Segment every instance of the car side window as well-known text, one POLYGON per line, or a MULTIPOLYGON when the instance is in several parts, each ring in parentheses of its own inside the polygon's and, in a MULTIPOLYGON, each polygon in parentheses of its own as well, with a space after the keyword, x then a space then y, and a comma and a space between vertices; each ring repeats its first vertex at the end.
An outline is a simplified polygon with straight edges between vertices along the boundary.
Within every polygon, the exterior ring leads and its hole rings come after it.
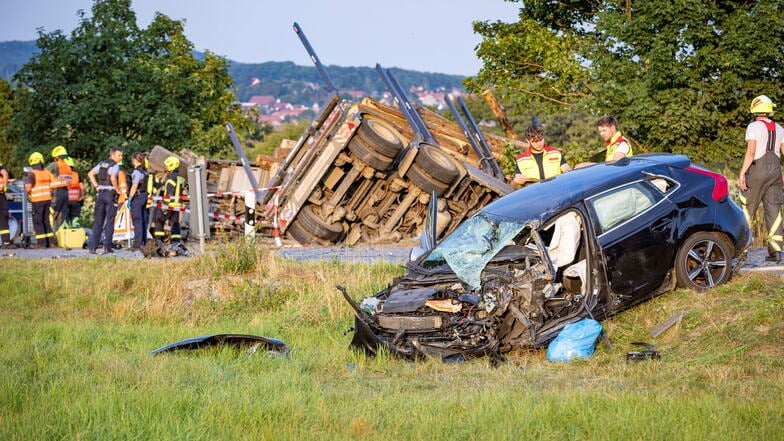
POLYGON ((662 194, 642 182, 636 182, 610 191, 587 201, 596 215, 599 228, 599 235, 633 218, 646 210, 663 198, 662 194))

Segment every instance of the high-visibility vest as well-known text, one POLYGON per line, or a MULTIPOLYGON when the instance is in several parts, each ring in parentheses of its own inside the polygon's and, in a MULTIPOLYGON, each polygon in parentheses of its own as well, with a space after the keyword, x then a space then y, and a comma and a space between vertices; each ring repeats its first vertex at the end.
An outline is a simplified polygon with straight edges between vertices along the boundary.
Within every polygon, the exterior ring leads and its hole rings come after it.
POLYGON ((31 172, 33 175, 35 182, 29 190, 30 198, 30 202, 36 202, 49 201, 52 199, 51 190, 51 182, 56 180, 49 170, 43 169, 39 170, 33 169, 31 172))
POLYGON ((183 205, 180 200, 182 193, 182 188, 186 180, 180 176, 177 170, 170 172, 164 185, 164 198, 169 198, 168 205, 173 208, 179 208, 183 205))
MULTIPOLYGON (((542 159, 542 166, 544 173, 544 179, 550 178, 561 173, 561 169, 562 153, 558 150, 544 144, 544 149, 542 159)), ((528 178, 537 180, 541 179, 538 165, 533 155, 533 151, 529 148, 526 152, 516 157, 516 162, 521 174, 528 178)))
POLYGON ((80 180, 78 173, 75 171, 71 171, 71 178, 70 182, 68 186, 68 201, 77 201, 81 200, 84 189, 84 187, 80 180))
POLYGON ((614 154, 617 148, 620 144, 625 142, 629 147, 629 149, 625 156, 629 157, 633 156, 632 147, 630 143, 624 138, 622 136, 620 131, 617 131, 611 139, 607 144, 606 157, 606 161, 612 161, 614 157, 614 154))
POLYGON ((118 186, 120 194, 122 194, 127 195, 129 189, 127 180, 127 176, 123 169, 121 167, 118 172, 117 180, 118 182, 118 186))
POLYGON ((57 166, 57 180, 52 182, 51 185, 52 189, 57 188, 68 187, 70 182, 72 178, 72 170, 71 166, 66 163, 64 159, 55 158, 55 163, 57 166))

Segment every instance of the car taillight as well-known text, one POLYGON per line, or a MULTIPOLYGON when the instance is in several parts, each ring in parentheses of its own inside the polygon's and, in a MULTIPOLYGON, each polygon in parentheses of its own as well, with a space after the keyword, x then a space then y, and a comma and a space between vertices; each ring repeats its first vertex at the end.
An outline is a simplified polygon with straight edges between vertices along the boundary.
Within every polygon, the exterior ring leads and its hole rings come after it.
POLYGON ((686 167, 685 170, 696 173, 711 177, 714 181, 714 184, 712 192, 712 199, 719 201, 724 198, 728 195, 728 182, 725 176, 720 174, 709 171, 703 169, 692 167, 686 167))

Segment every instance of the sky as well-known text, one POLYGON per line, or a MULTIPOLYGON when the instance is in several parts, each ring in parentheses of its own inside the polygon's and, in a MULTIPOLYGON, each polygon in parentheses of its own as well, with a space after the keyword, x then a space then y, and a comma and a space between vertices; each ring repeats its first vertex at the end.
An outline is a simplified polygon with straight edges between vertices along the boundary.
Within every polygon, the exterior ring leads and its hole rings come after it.
MULTIPOLYGON (((373 67, 378 62, 384 67, 469 76, 477 73, 481 66, 474 49, 482 39, 473 33, 472 21, 517 22, 519 4, 501 0, 224 0, 132 0, 132 8, 136 13, 138 26, 147 28, 156 11, 173 18, 185 20, 185 34, 199 52, 206 50, 235 61, 250 63, 273 61, 291 61, 299 65, 313 65, 292 26, 294 22, 298 23, 324 65, 373 67)), ((83 9, 89 17, 93 0, 0 0, 0 41, 36 40, 38 27, 47 32, 61 30, 68 36, 78 24, 77 10, 83 9)))

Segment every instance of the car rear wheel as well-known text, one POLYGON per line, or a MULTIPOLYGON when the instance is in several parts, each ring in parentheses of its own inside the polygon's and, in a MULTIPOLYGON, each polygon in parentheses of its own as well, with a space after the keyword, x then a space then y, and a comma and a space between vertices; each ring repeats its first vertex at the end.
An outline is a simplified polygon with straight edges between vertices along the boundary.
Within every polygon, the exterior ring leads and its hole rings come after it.
POLYGON ((675 270, 678 286, 699 290, 709 289, 728 281, 732 271, 732 247, 722 234, 711 232, 698 232, 689 237, 683 244, 676 255, 675 270))

